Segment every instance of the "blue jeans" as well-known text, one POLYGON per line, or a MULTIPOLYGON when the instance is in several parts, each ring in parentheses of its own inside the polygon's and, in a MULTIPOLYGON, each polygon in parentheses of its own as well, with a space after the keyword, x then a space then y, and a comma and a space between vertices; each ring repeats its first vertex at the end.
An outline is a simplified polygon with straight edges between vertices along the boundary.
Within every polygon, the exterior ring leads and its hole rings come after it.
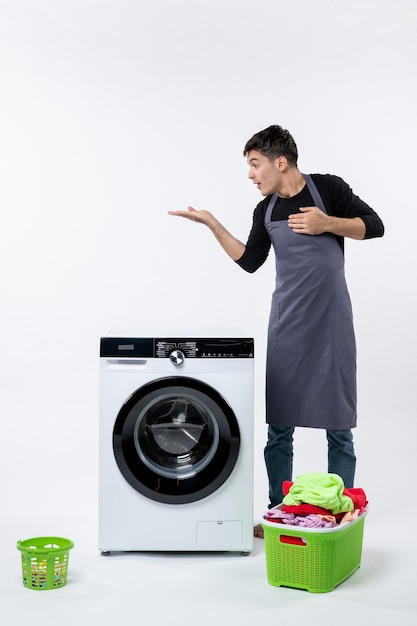
MULTIPOLYGON (((294 428, 269 425, 267 443, 265 447, 264 454, 269 483, 270 508, 280 503, 283 497, 282 488, 283 481, 292 481, 293 461, 293 442, 294 428)), ((342 478, 346 488, 354 487, 354 479, 356 463, 356 458, 354 450, 352 430, 326 430, 328 445, 328 472, 337 474, 342 478)))

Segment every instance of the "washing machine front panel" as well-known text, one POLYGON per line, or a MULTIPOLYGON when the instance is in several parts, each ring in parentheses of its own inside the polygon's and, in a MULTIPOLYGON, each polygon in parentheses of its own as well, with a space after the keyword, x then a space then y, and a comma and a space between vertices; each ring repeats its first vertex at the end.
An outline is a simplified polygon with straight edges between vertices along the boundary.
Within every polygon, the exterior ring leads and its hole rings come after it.
POLYGON ((148 550, 171 550, 250 551, 253 546, 253 376, 254 372, 253 339, 152 339, 132 333, 102 337, 100 351, 99 535, 99 548, 104 552, 148 550), (159 480, 145 485, 144 474, 152 481, 158 473, 159 480), (161 497, 161 484, 166 493, 161 497))
POLYGON ((240 438, 238 422, 231 408, 217 391, 198 379, 177 376, 157 379, 139 388, 128 400, 118 413, 113 434, 113 447, 116 460, 122 474, 134 489, 153 500, 170 504, 182 504, 196 501, 216 491, 227 479, 234 467, 239 453, 240 438))

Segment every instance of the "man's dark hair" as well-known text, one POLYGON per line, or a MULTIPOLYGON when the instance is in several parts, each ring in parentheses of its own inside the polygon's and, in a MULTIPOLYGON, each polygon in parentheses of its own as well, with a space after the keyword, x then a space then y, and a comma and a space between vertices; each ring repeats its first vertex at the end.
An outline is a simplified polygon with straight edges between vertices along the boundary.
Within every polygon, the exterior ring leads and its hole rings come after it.
POLYGON ((243 153, 245 157, 252 150, 259 151, 271 160, 281 156, 285 156, 290 165, 297 166, 298 152, 296 144, 291 134, 285 129, 278 125, 273 125, 257 133, 246 143, 243 153))

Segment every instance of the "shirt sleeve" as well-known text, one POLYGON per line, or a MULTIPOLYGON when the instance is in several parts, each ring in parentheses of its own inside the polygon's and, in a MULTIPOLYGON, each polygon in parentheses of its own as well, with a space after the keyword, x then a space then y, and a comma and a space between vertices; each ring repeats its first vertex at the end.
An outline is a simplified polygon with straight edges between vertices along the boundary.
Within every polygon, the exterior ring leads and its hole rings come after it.
POLYGON ((235 261, 241 268, 250 273, 255 272, 267 259, 271 246, 271 242, 264 223, 264 216, 266 208, 265 200, 258 204, 254 211, 252 226, 248 238, 245 251, 241 258, 235 261))
POLYGON ((316 183, 320 193, 322 193, 320 187, 324 187, 323 192, 323 201, 329 214, 341 217, 349 218, 360 217, 366 226, 365 239, 380 237, 384 236, 384 225, 380 217, 370 206, 354 193, 348 184, 341 178, 337 176, 328 175, 313 175, 313 179, 318 178, 316 183))

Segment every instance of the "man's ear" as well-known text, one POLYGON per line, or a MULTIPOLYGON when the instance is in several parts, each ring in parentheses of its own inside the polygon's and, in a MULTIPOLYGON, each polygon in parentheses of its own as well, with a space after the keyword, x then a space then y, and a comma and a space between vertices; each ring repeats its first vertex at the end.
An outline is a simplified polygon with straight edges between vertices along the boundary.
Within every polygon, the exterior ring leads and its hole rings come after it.
POLYGON ((281 155, 275 159, 275 164, 278 171, 282 172, 286 170, 288 166, 288 162, 286 157, 281 155))

